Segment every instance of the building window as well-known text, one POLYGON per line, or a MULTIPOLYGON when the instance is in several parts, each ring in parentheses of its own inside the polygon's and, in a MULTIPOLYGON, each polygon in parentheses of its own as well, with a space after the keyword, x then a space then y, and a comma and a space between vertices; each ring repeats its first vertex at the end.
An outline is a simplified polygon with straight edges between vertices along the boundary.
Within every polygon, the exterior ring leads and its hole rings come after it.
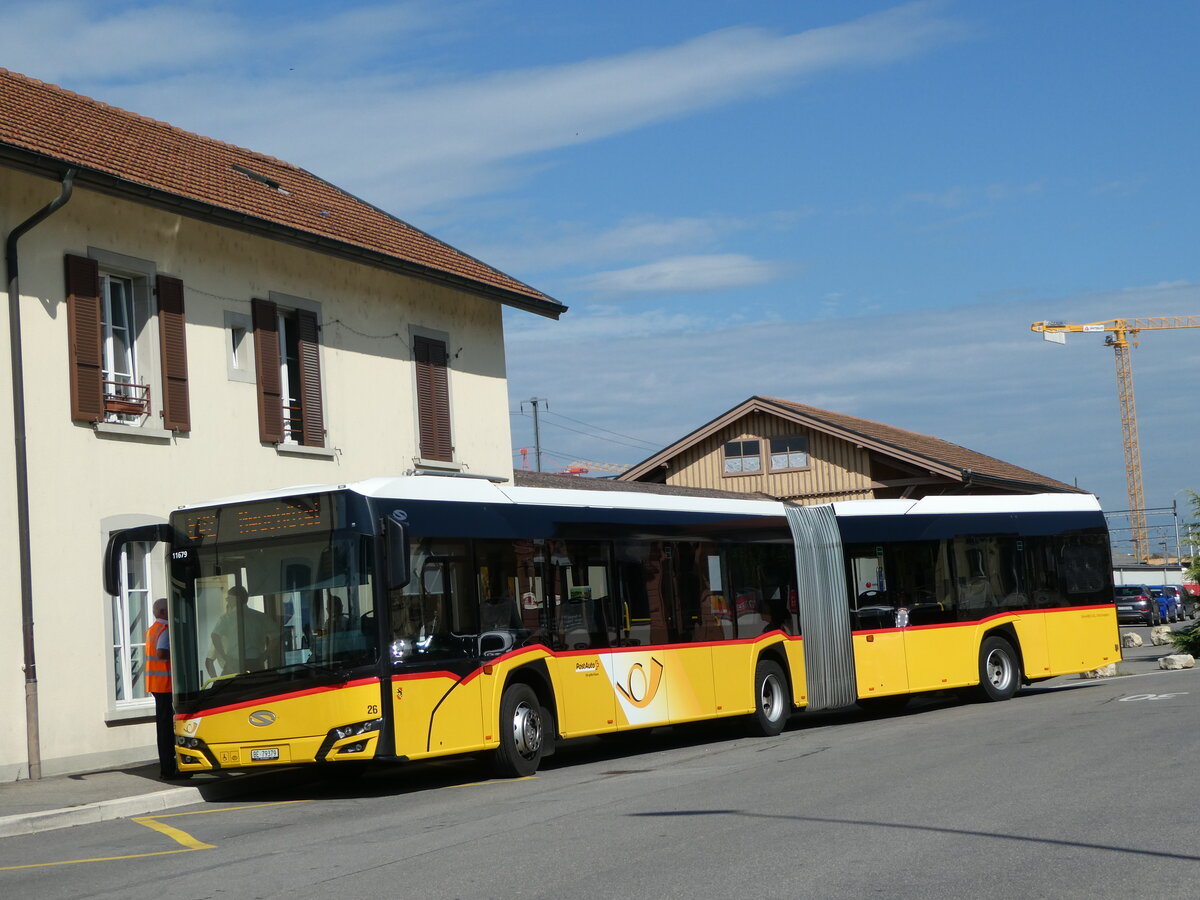
POLYGON ((134 305, 134 284, 132 279, 100 272, 104 389, 107 420, 126 422, 149 413, 149 387, 138 378, 135 344, 136 335, 144 323, 139 321, 134 305))
POLYGON ((116 704, 118 708, 134 703, 141 705, 148 697, 145 685, 145 647, 146 633, 152 621, 152 545, 148 543, 131 543, 126 546, 121 559, 121 594, 111 598, 112 632, 112 657, 116 704))
POLYGON ((419 439, 419 454, 422 459, 446 462, 453 462, 453 451, 447 371, 448 355, 446 342, 414 334, 414 357, 416 369, 416 385, 419 439))
POLYGON ((724 474, 733 475, 759 472, 761 467, 760 440, 739 440, 724 443, 724 474))
POLYGON ((321 391, 320 356, 317 315, 309 310, 284 308, 270 300, 252 300, 255 359, 258 386, 260 433, 262 441, 277 444, 289 443, 313 447, 325 447, 325 432, 321 391))
POLYGON ((162 426, 173 431, 189 431, 190 423, 183 285, 179 279, 156 274, 153 263, 93 249, 89 257, 66 256, 67 301, 72 419, 80 421, 138 426, 162 426))
POLYGON ((775 471, 808 467, 809 463, 807 448, 808 444, 806 437, 800 436, 772 438, 769 440, 770 452, 770 470, 775 471))

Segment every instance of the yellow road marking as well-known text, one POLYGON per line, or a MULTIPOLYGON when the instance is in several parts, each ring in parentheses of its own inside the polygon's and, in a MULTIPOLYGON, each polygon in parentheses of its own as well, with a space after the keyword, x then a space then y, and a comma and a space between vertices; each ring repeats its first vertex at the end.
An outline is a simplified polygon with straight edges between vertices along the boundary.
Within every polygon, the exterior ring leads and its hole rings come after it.
POLYGON ((205 843, 198 840, 179 829, 158 821, 153 817, 135 817, 132 821, 150 828, 174 840, 187 849, 192 850, 215 849, 215 845, 205 843))
POLYGON ((216 845, 201 842, 185 832, 157 820, 167 818, 256 809, 265 807, 303 803, 312 801, 281 801, 243 806, 165 814, 154 816, 132 817, 132 821, 156 831, 174 840, 182 845, 182 849, 141 853, 128 855, 15 865, 0 867, 0 871, 126 860, 176 854, 208 849, 216 849, 216 845))
POLYGON ((187 849, 172 850, 120 856, 38 863, 17 865, 0 867, 0 871, 69 865, 93 862, 102 862, 124 860, 192 852, 187 849))

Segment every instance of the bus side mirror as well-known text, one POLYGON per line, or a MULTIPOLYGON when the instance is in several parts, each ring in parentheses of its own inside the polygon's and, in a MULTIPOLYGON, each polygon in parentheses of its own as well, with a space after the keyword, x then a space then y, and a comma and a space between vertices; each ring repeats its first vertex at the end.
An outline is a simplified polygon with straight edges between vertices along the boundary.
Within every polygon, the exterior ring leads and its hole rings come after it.
POLYGON ((404 587, 410 582, 410 557, 409 536, 405 512, 396 510, 384 518, 384 527, 386 546, 386 573, 388 590, 396 590, 404 587))
POLYGON ((127 545, 136 542, 171 542, 172 530, 168 524, 162 523, 132 527, 112 532, 105 550, 103 561, 103 583, 105 592, 111 596, 121 596, 121 558, 127 545))

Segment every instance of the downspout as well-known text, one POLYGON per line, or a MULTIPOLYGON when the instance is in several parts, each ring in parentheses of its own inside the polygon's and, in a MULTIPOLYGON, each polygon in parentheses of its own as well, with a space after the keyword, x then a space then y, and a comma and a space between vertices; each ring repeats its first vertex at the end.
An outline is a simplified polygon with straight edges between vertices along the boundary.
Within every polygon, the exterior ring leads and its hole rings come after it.
POLYGON ((28 480, 20 307, 19 273, 17 245, 19 239, 68 202, 71 197, 76 170, 72 167, 64 175, 59 196, 10 232, 6 242, 6 265, 8 281, 8 300, 11 376, 16 477, 16 503, 25 683, 28 772, 31 781, 41 778, 41 763, 37 681, 35 661, 28 480))

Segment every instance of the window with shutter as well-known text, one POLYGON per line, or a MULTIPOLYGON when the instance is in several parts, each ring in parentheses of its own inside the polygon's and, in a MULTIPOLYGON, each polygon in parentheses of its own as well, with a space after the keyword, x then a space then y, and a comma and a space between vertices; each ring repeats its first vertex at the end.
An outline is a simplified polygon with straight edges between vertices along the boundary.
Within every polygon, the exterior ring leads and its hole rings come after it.
POLYGON ((255 299, 252 303, 260 438, 265 443, 280 443, 284 440, 279 336, 278 331, 276 305, 270 301, 255 299))
POLYGON ((104 418, 104 380, 99 269, 97 262, 87 258, 67 255, 66 262, 67 299, 71 410, 72 419, 78 421, 97 422, 104 418))
POLYGON ((71 413, 73 420, 145 428, 163 427, 177 432, 190 430, 183 282, 177 278, 156 274, 154 263, 93 248, 88 257, 69 255, 65 257, 71 401, 71 413))
POLYGON ((270 300, 253 300, 252 305, 260 430, 260 437, 264 442, 319 447, 325 447, 325 428, 322 398, 318 317, 309 310, 286 310, 270 300))
POLYGON ((425 459, 449 462, 453 461, 453 454, 447 374, 447 347, 444 342, 418 335, 414 337, 414 356, 416 368, 417 403, 420 456, 425 459))
POLYGON ((182 281, 176 278, 160 275, 157 280, 160 350, 163 389, 162 408, 163 425, 168 430, 184 432, 190 431, 190 407, 188 391, 188 380, 183 285, 182 281))

